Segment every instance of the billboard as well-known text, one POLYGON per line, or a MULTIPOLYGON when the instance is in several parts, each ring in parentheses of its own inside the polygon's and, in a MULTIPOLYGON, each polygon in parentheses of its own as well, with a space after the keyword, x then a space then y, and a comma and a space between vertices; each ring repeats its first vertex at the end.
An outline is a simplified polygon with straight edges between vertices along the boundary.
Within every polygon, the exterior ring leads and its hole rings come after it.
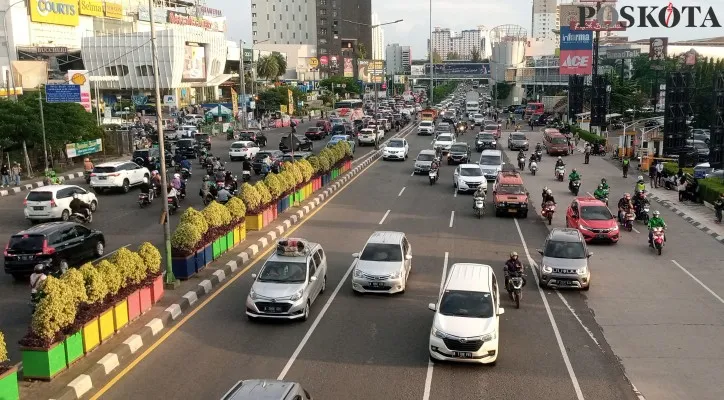
POLYGON ((570 27, 560 26, 560 50, 559 73, 562 75, 587 75, 592 73, 592 53, 593 39, 594 35, 592 31, 584 31, 572 30, 570 27))
POLYGON ((79 12, 82 15, 101 17, 105 16, 104 15, 104 5, 102 1, 90 0, 80 0, 79 4, 80 8, 79 12))
MULTIPOLYGON (((467 75, 490 76, 490 65, 487 63, 477 63, 466 62, 462 63, 452 63, 434 64, 434 75, 467 75)), ((425 64, 424 68, 425 74, 430 74, 430 64, 425 64)))
POLYGON ((92 111, 90 82, 88 78, 88 70, 68 70, 68 80, 70 84, 76 85, 80 85, 80 96, 81 98, 79 103, 84 107, 87 112, 91 112, 92 111))
POLYGON ((616 60, 617 59, 632 59, 638 57, 640 54, 640 49, 612 49, 610 50, 606 50, 606 58, 610 60, 612 59, 616 60))
POLYGON ((184 68, 182 74, 182 81, 189 82, 202 82, 206 80, 205 48, 201 46, 185 44, 184 49, 184 68))
POLYGON ((58 0, 54 1, 42 0, 29 0, 28 8, 30 9, 30 19, 34 22, 44 23, 57 25, 72 26, 74 27, 79 25, 79 4, 78 0, 58 0))
POLYGON ((344 58, 344 67, 343 74, 344 72, 344 77, 352 77, 354 76, 353 67, 353 59, 351 58, 344 58))
POLYGON ((651 37, 649 45, 649 59, 655 61, 660 61, 665 60, 667 56, 668 38, 666 37, 651 37))
POLYGON ((384 60, 358 60, 357 64, 358 66, 358 74, 357 79, 365 83, 379 83, 383 82, 384 70, 384 60))
POLYGON ((46 96, 46 102, 51 103, 81 103, 81 90, 80 85, 68 84, 50 84, 45 86, 46 96))
POLYGON ((425 72, 425 67, 422 65, 412 65, 411 68, 411 75, 414 76, 423 76, 425 72))

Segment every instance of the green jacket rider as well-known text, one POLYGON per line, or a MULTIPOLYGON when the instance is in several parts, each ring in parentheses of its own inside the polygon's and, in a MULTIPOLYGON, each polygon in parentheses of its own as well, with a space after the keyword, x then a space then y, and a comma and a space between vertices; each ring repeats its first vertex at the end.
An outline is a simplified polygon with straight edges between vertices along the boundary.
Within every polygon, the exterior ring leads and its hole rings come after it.
POLYGON ((607 192, 603 187, 603 185, 599 185, 593 194, 596 199, 603 199, 607 196, 607 192))
POLYGON ((581 179, 581 178, 577 171, 574 169, 569 175, 569 181, 577 181, 581 179))
POLYGON ((607 191, 610 189, 610 188, 605 178, 602 178, 599 186, 603 189, 607 191))
POLYGON ((650 220, 649 218, 648 227, 650 230, 658 227, 665 228, 666 226, 664 219, 659 215, 657 210, 654 214, 650 220))

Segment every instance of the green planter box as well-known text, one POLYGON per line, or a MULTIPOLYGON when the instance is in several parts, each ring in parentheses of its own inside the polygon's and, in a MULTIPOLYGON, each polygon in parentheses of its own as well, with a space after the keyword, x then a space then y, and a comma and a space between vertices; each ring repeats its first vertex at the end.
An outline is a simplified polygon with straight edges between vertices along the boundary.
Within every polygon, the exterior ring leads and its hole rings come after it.
POLYGON ((4 373, 0 374, 0 400, 19 400, 19 389, 17 373, 17 366, 14 366, 4 373))
POLYGON ((71 365, 82 357, 84 356, 83 341, 82 333, 83 332, 79 331, 74 334, 67 337, 65 343, 66 364, 71 365))
POLYGON ((220 239, 217 239, 212 242, 212 254, 213 260, 214 260, 218 259, 221 253, 220 246, 220 239))
POLYGON ((67 367, 66 358, 65 341, 54 344, 50 349, 32 348, 21 348, 23 368, 23 379, 29 379, 50 380, 56 375, 61 372, 67 367))
POLYGON ((226 238, 227 246, 227 250, 231 250, 234 246, 234 231, 233 229, 227 233, 226 238))
POLYGON ((224 254, 228 249, 229 247, 227 241, 227 237, 228 233, 224 235, 223 235, 219 238, 220 254, 224 254))

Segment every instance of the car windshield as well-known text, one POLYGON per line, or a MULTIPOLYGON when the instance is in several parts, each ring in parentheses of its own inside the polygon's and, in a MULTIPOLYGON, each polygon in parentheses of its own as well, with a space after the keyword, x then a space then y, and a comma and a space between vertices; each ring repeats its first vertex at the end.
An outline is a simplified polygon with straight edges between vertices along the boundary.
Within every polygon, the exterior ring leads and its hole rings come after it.
POLYGON ((605 220, 609 220, 614 219, 610 211, 607 207, 603 206, 586 206, 581 208, 581 216, 583 220, 599 220, 597 221, 605 220))
POLYGON ((445 142, 452 141, 452 137, 449 135, 439 135, 436 140, 441 142, 445 142))
POLYGON ((360 256, 361 261, 391 262, 395 262, 402 261, 402 254, 400 245, 398 244, 368 243, 360 256))
POLYGON ((464 317, 471 318, 489 318, 493 317, 494 311, 492 297, 489 292, 479 292, 455 290, 447 290, 443 295, 440 304, 439 313, 446 316, 464 317))
POLYGON ((453 152, 467 152, 468 148, 466 144, 454 144, 456 145, 452 145, 450 151, 453 152))
POLYGON ((475 119, 479 119, 484 117, 480 114, 475 114, 473 118, 475 119))
POLYGON ((44 236, 38 235, 17 235, 11 237, 10 242, 8 245, 8 248, 15 251, 25 252, 28 251, 41 251, 43 247, 44 236))
POLYGON ((552 240, 547 243, 544 254, 545 257, 569 259, 585 259, 586 255, 584 249, 583 244, 579 242, 555 241, 552 240))
POLYGON ((465 168, 461 168, 460 173, 461 176, 472 177, 479 177, 483 175, 482 170, 478 167, 467 167, 465 168))
POLYGON ((431 161, 433 160, 435 156, 431 154, 419 154, 417 158, 417 161, 431 161))
POLYGON ((183 140, 179 140, 176 144, 178 148, 184 148, 193 147, 194 143, 192 140, 188 139, 184 139, 183 140))
POLYGON ((49 191, 32 191, 28 193, 26 200, 31 201, 51 201, 53 197, 53 193, 49 191))
POLYGON ((496 186, 496 191, 501 194, 511 194, 516 195, 525 194, 526 192, 525 188, 521 185, 515 184, 500 184, 496 186))
POLYGON ((135 150, 132 156, 134 159, 140 157, 142 158, 149 157, 150 153, 150 151, 148 150, 135 150))
POLYGON ((270 156, 270 153, 260 152, 256 154, 254 158, 256 160, 262 160, 270 156))
POLYGON ((247 146, 247 144, 245 143, 233 143, 231 147, 232 148, 246 148, 247 146))
POLYGON ((478 140, 495 140, 494 135, 489 133, 484 133, 486 134, 479 134, 478 136, 478 140))
POLYGON ((709 149, 709 147, 707 144, 700 142, 693 142, 692 146, 696 148, 698 150, 705 149, 709 149))
POLYGON ((116 172, 116 171, 115 167, 111 166, 97 166, 93 168, 93 173, 112 173, 116 172))
POLYGON ((320 128, 318 127, 309 127, 311 128, 307 128, 307 132, 316 132, 320 131, 320 128))
POLYGON ((480 159, 479 164, 482 165, 496 165, 496 166, 501 164, 501 160, 500 156, 495 155, 482 155, 480 159))
POLYGON ((304 283, 306 280, 306 263, 300 262, 271 261, 267 261, 264 266, 257 280, 260 282, 295 283, 304 283))
POLYGON ((420 126, 424 126, 428 127, 432 125, 432 122, 428 121, 425 121, 421 122, 420 126))
POLYGON ((387 147, 396 148, 400 148, 404 147, 403 141, 399 140, 393 140, 389 142, 388 141, 387 147))
POLYGON ((551 143, 554 144, 567 144, 567 139, 564 137, 554 137, 551 139, 551 143))
POLYGON ((523 134, 511 134, 511 140, 527 140, 526 136, 523 134))

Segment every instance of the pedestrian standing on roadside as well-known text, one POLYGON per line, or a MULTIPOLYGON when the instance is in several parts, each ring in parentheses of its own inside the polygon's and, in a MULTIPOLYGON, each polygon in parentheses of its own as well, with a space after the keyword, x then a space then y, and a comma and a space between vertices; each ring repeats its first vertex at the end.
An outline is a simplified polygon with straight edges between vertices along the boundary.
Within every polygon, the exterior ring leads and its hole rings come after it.
POLYGON ((663 179, 664 165, 663 161, 659 161, 656 165, 656 187, 660 186, 664 186, 662 181, 663 179))
POLYGON ((15 186, 19 186, 21 177, 22 169, 19 163, 15 162, 11 169, 11 176, 15 186))
POLYGON ((649 172, 650 186, 651 188, 655 188, 657 187, 656 182, 657 184, 656 173, 656 162, 652 162, 652 163, 649 167, 649 172))
POLYGON ((1 187, 5 187, 10 185, 10 170, 7 164, 3 164, 1 169, 0 170, 0 174, 2 178, 2 183, 1 187))
POLYGON ((630 164, 630 160, 628 156, 629 155, 624 155, 624 158, 622 162, 623 176, 623 178, 627 178, 627 176, 630 164))
POLYGON ((506 119, 505 124, 505 128, 507 131, 509 124, 509 119, 506 119))
POLYGON ((681 176, 678 180, 677 190, 679 195, 679 202, 683 202, 685 200, 687 184, 686 178, 685 176, 681 176))

